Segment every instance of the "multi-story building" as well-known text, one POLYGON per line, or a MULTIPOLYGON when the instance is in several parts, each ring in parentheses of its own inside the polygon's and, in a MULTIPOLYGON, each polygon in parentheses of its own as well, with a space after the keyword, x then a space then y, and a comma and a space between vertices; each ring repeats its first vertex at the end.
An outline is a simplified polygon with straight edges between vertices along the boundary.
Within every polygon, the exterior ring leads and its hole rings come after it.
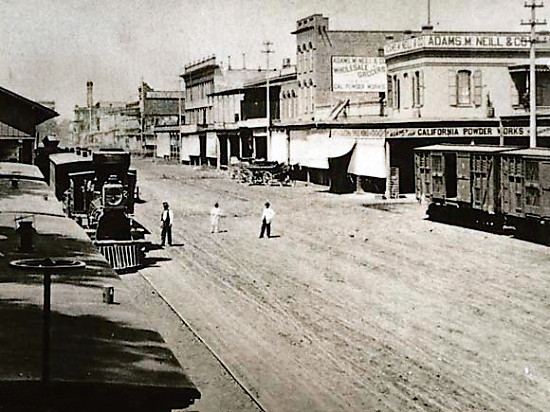
POLYGON ((87 83, 87 106, 75 106, 75 119, 73 123, 73 144, 88 147, 120 147, 136 153, 147 155, 155 155, 157 145, 154 130, 155 126, 178 125, 178 117, 183 110, 183 93, 179 91, 156 91, 144 82, 139 89, 139 100, 134 102, 98 102, 94 104, 92 82, 87 83))
MULTIPOLYGON (((527 84, 530 40, 528 34, 515 32, 436 32, 426 30, 418 36, 388 44, 384 47, 388 72, 388 121, 386 125, 386 153, 391 167, 399 167, 401 187, 408 191, 414 188, 414 174, 412 148, 443 141, 450 142, 528 145, 529 130, 516 122, 507 121, 508 127, 503 127, 502 120, 524 116, 529 111, 527 106, 529 89, 527 84)), ((541 66, 536 91, 539 112, 549 111, 550 95, 548 88, 550 77, 541 66)), ((550 58, 550 43, 542 42, 537 45, 537 56, 543 60, 550 58)), ((548 145, 548 138, 540 130, 539 145, 548 145)))
MULTIPOLYGON (((282 68, 270 70, 268 74, 263 71, 258 79, 244 83, 241 87, 222 90, 214 94, 214 112, 227 112, 227 107, 224 103, 224 99, 216 98, 223 96, 234 96, 228 100, 236 98, 240 101, 240 114, 232 121, 226 115, 223 122, 214 124, 220 144, 220 159, 222 165, 227 164, 228 157, 280 160, 281 155, 278 155, 277 139, 274 139, 270 129, 268 134, 267 107, 267 80, 269 80, 270 124, 280 120, 283 110, 288 110, 289 99, 283 99, 282 90, 290 84, 296 84, 296 75, 295 66, 290 64, 290 59, 283 59, 282 68)), ((285 154, 283 161, 288 160, 285 154)))
POLYGON ((334 115, 333 111, 345 109, 348 117, 380 115, 380 94, 385 92, 384 45, 389 41, 402 39, 405 34, 401 31, 367 31, 329 30, 329 19, 321 14, 314 15, 298 20, 296 24, 296 29, 293 33, 296 37, 297 90, 294 96, 297 120, 324 120, 334 115), (348 74, 363 68, 362 73, 368 81, 359 82, 348 74))
POLYGON ((228 153, 234 153, 238 144, 248 145, 248 140, 239 140, 236 123, 242 119, 241 104, 244 94, 240 90, 246 82, 263 77, 266 73, 259 70, 226 68, 212 56, 197 62, 186 65, 184 72, 181 76, 185 83, 185 123, 182 127, 181 154, 181 161, 185 163, 218 165, 227 163, 228 153), (230 141, 235 142, 229 147, 230 141))
MULTIPOLYGON (((349 183, 347 189, 360 188, 389 192, 390 181, 397 182, 401 192, 414 192, 414 169, 412 152, 414 147, 440 142, 469 142, 527 144, 526 115, 527 68, 529 52, 528 35, 520 32, 435 32, 428 25, 420 31, 389 32, 383 31, 328 31, 328 18, 318 14, 298 21, 296 30, 297 54, 297 80, 295 98, 292 84, 285 85, 282 92, 286 107, 280 121, 274 124, 274 139, 280 147, 286 138, 289 163, 295 165, 305 178, 340 190, 349 183)), ((546 75, 540 67, 537 95, 540 105, 549 102, 546 75)), ((538 45, 537 56, 547 58, 550 52, 548 42, 538 45)), ((541 137, 539 144, 544 145, 546 138, 541 137)))

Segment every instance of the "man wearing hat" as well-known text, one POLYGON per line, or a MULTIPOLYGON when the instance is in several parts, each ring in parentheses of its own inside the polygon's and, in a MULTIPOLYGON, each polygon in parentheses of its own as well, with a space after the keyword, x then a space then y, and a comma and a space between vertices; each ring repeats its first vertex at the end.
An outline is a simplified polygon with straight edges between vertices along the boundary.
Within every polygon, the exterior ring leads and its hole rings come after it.
POLYGON ((172 236, 171 231, 173 220, 173 212, 169 209, 169 205, 167 202, 163 202, 163 211, 161 215, 161 246, 164 246, 166 238, 167 237, 169 246, 172 246, 172 236))

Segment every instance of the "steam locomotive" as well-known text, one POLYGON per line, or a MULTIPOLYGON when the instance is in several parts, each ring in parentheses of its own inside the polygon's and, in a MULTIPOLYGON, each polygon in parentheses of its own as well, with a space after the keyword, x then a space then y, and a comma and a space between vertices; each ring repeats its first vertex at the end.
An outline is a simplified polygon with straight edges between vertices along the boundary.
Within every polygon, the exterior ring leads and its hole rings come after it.
POLYGON ((505 225, 516 229, 516 235, 550 245, 550 148, 524 148, 508 146, 440 144, 415 149, 416 193, 419 199, 425 198, 429 200, 428 215, 431 219, 486 229, 500 233, 505 225))
POLYGON ((92 153, 86 149, 79 149, 74 152, 54 153, 49 155, 49 180, 51 185, 55 187, 56 196, 63 201, 65 212, 82 226, 107 260, 116 271, 123 271, 133 269, 143 265, 146 251, 151 244, 144 238, 149 232, 132 217, 137 193, 136 185, 137 175, 135 170, 130 169, 130 153, 122 150, 107 149, 92 153))

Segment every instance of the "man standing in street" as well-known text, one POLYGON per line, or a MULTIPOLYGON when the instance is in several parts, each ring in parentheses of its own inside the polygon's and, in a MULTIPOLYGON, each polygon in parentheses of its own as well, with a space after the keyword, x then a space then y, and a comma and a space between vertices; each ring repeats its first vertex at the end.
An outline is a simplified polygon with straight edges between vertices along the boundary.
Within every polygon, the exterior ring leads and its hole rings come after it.
POLYGON ((161 215, 161 246, 164 246, 167 237, 169 247, 172 246, 172 234, 171 232, 173 220, 173 212, 169 208, 168 202, 163 202, 163 211, 161 215))
POLYGON ((222 214, 218 203, 215 203, 214 207, 212 208, 210 213, 211 221, 211 233, 219 233, 220 223, 220 221, 222 214))
POLYGON ((265 231, 269 239, 270 237, 271 222, 275 214, 274 210, 270 207, 270 203, 266 201, 262 216, 262 223, 261 230, 259 238, 263 238, 264 234, 265 231))

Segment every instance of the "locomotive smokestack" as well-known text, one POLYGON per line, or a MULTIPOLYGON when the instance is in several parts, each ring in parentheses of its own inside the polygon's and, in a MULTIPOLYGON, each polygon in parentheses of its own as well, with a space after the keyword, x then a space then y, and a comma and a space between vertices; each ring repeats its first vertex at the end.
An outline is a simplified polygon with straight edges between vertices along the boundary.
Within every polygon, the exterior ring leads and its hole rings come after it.
POLYGON ((88 81, 87 84, 87 105, 88 107, 92 107, 93 105, 93 83, 92 81, 88 81))

